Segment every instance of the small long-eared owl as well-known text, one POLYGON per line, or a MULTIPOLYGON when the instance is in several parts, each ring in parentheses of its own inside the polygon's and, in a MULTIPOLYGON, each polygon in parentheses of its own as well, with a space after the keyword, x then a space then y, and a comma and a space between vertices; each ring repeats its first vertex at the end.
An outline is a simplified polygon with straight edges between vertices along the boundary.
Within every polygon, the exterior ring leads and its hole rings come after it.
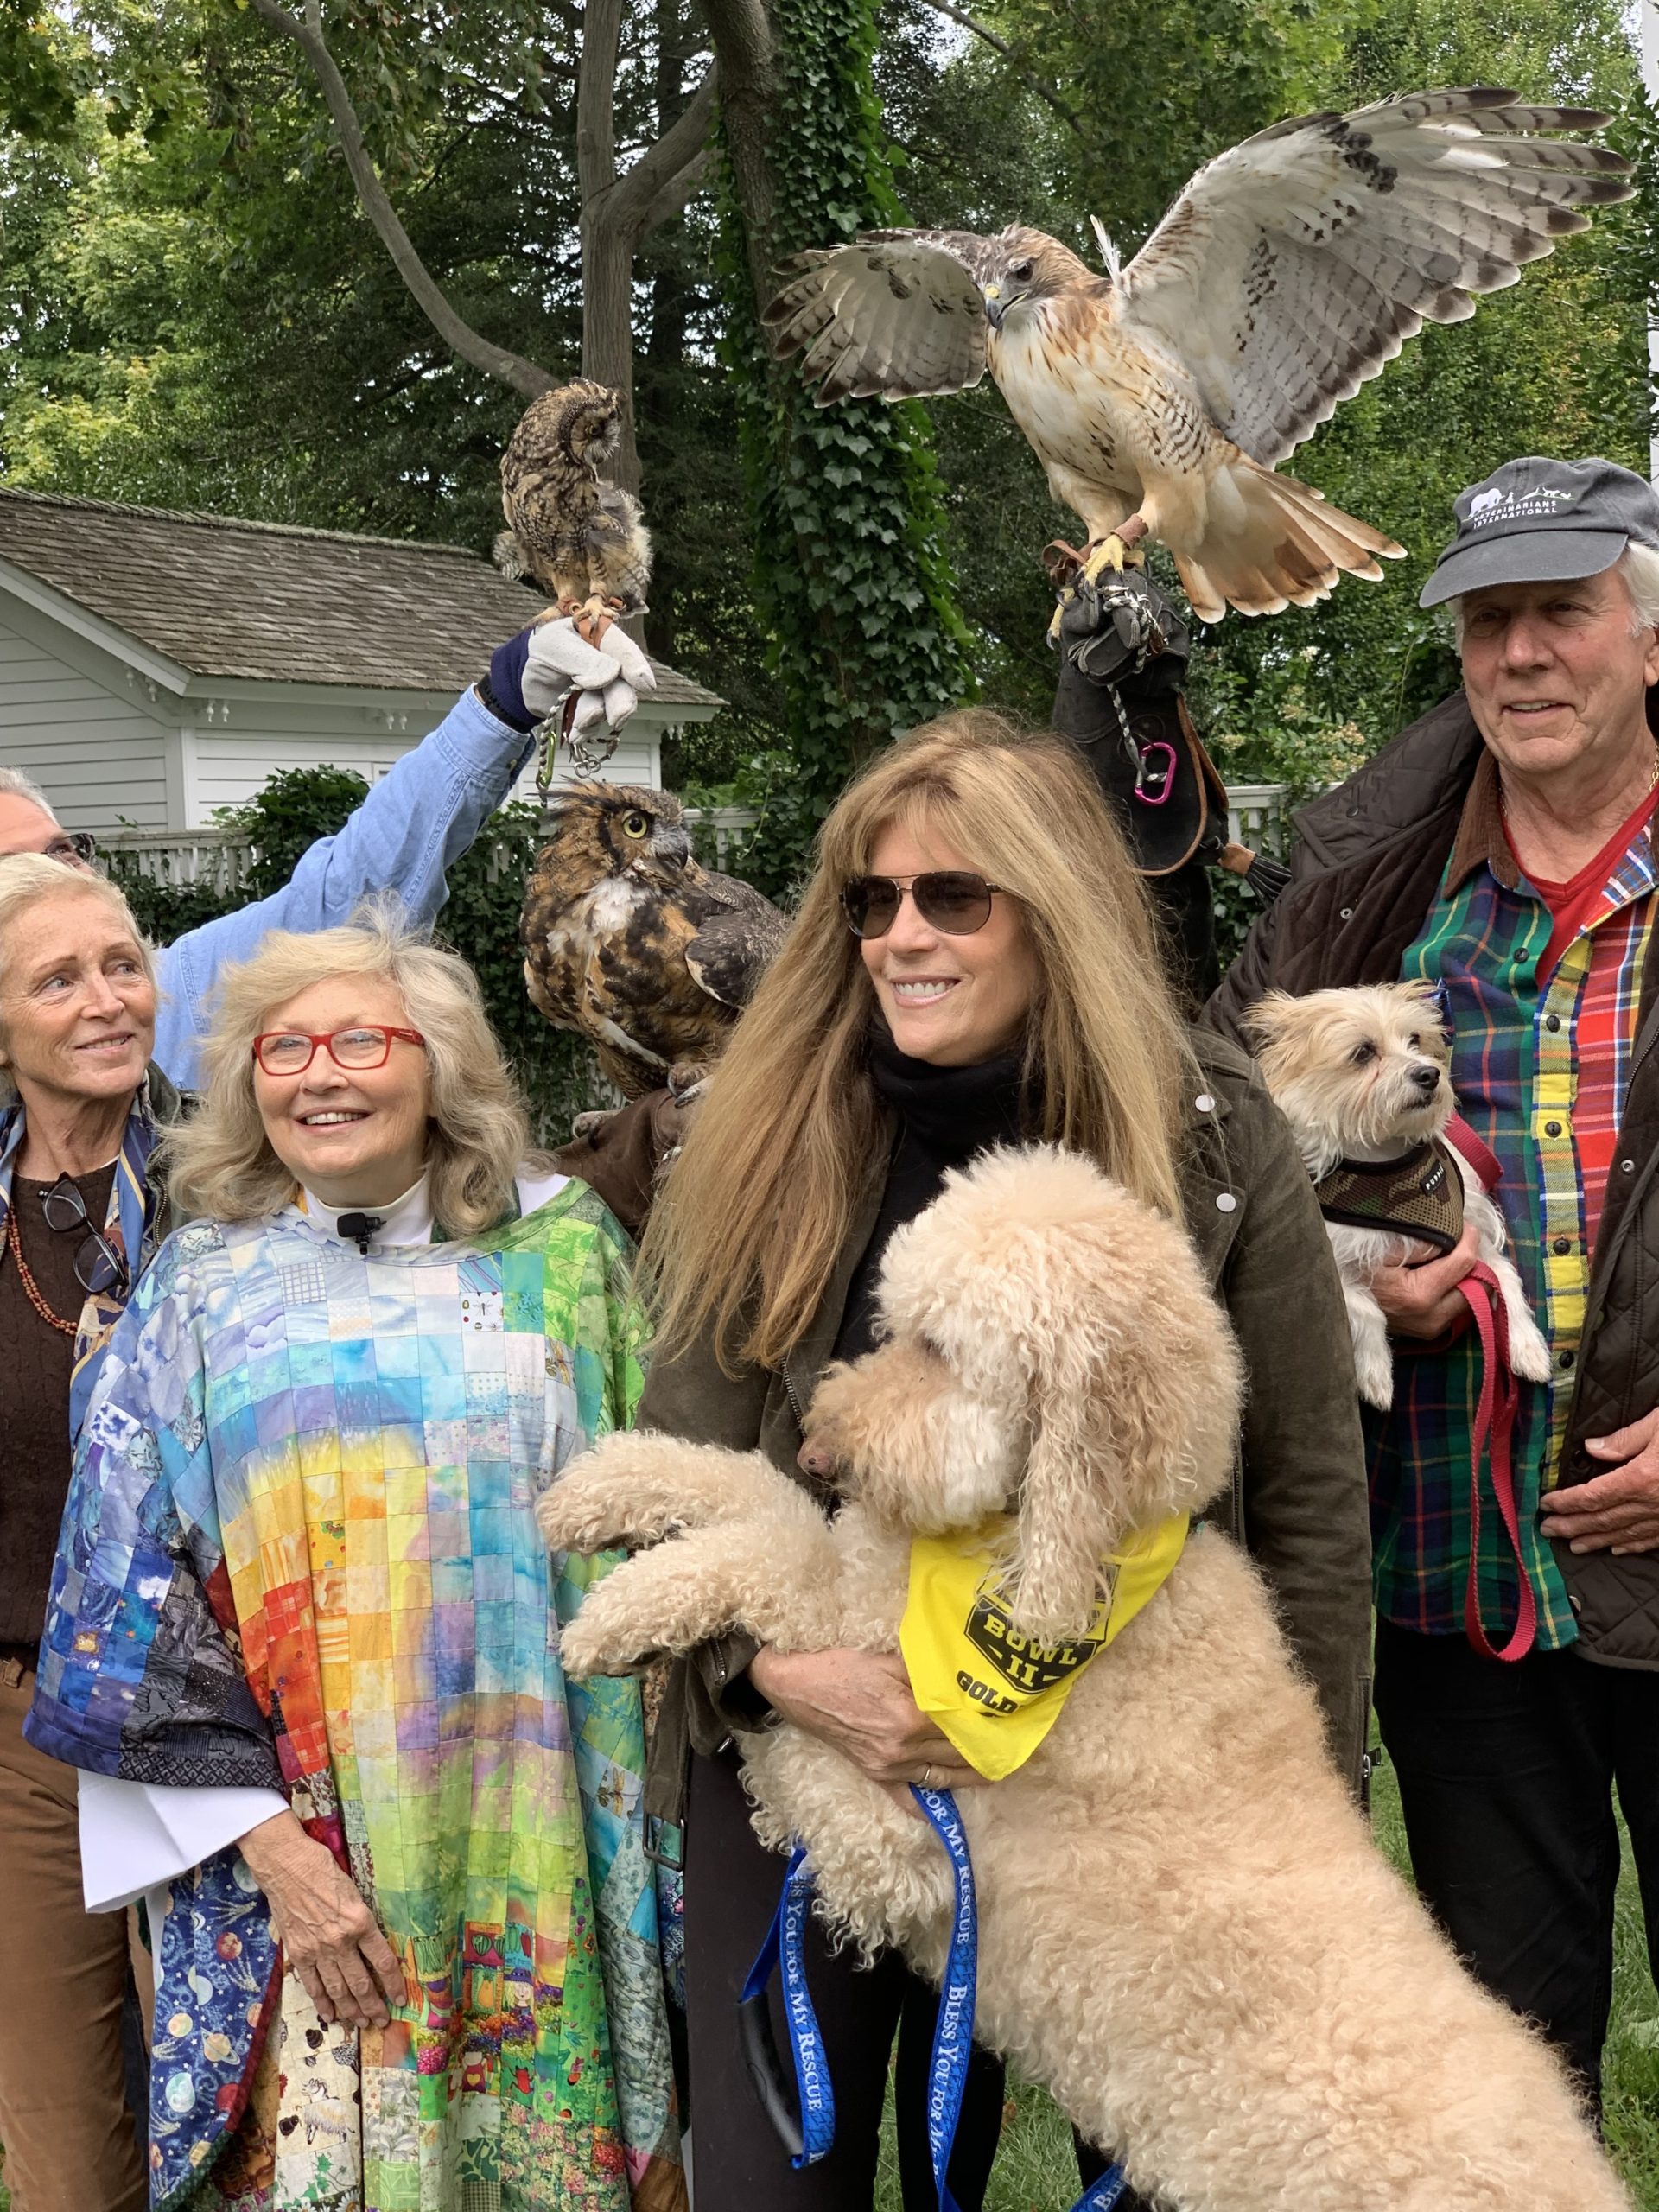
POLYGON ((600 473, 617 449, 621 430, 621 400, 614 390, 579 378, 536 398, 522 416, 501 457, 502 505, 508 527, 496 537, 495 563, 508 576, 532 579, 566 613, 589 603, 628 616, 644 612, 651 569, 652 546, 639 500, 600 473))
POLYGON ((705 870, 694 857, 679 799, 662 791, 594 782, 561 786, 550 797, 551 835, 531 868, 521 918, 526 987, 532 1002, 553 1025, 588 1037, 605 1073, 631 1098, 660 1087, 672 1065, 714 1058, 782 940, 785 918, 760 893, 741 880, 705 870))

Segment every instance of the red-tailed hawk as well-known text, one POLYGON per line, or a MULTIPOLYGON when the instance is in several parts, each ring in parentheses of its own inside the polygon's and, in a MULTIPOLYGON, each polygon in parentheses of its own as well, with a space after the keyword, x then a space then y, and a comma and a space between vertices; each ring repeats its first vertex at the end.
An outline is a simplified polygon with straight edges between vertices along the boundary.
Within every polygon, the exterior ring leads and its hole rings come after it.
POLYGON ((550 800, 550 840, 538 854, 529 879, 520 924, 528 995, 550 1023, 588 1037, 606 1074, 631 1098, 662 1085, 671 1065, 713 1060, 782 940, 785 918, 760 892, 739 880, 704 870, 694 857, 679 799, 663 791, 593 782, 558 786, 550 800))
POLYGON ((1584 207, 1630 198, 1630 164, 1606 148, 1530 134, 1600 127, 1608 118, 1598 111, 1521 105, 1511 91, 1478 88, 1403 94, 1357 111, 1284 121, 1223 155, 1197 174, 1128 267, 1101 277, 1053 238, 1017 225, 992 238, 950 231, 873 231, 851 245, 804 255, 765 316, 779 358, 801 349, 821 405, 846 396, 899 397, 950 392, 977 384, 988 367, 1045 467, 1053 495, 1078 513, 1096 550, 1090 569, 1122 560, 1115 536, 1135 518, 1170 549, 1198 616, 1271 613, 1325 598, 1343 572, 1376 579, 1376 559, 1403 549, 1274 467, 1429 320, 1452 323, 1473 314, 1473 296, 1505 287, 1562 236, 1588 226, 1584 207))

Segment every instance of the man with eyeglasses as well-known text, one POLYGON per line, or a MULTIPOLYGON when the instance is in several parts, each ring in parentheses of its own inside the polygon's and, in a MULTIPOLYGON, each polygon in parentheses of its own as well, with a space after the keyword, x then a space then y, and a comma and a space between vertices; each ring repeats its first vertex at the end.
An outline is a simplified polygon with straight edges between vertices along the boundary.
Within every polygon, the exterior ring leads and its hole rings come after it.
MULTIPOLYGON (((302 857, 288 885, 270 897, 186 933, 157 955, 158 1011, 154 1061, 181 1090, 194 1087, 198 1050, 219 968, 251 957, 270 929, 309 932, 343 924, 365 894, 393 890, 415 920, 432 918, 447 899, 447 870, 468 849, 527 763, 534 728, 574 699, 573 728, 620 721, 657 679, 647 658, 614 623, 591 645, 568 619, 530 626, 493 652, 486 676, 461 696, 444 721, 375 785, 340 832, 316 841, 302 857)), ((40 853, 75 868, 95 869, 96 842, 90 831, 65 830, 41 788, 20 769, 0 766, 0 856, 40 853)))

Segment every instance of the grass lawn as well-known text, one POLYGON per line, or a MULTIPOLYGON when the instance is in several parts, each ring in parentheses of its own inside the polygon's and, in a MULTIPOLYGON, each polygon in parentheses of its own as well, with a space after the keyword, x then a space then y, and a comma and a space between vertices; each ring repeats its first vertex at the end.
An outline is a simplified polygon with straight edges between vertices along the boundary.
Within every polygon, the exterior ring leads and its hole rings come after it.
MULTIPOLYGON (((1606 2057, 1608 2139, 1641 2212, 1659 2212, 1659 1999, 1649 1975, 1637 1888, 1627 1858, 1618 1897, 1614 2009, 1606 2057)), ((1046 2095, 1021 2088, 1012 2098, 985 2212, 1068 2212, 1078 2192, 1069 2131, 1046 2095)), ((1391 1770, 1384 1765, 1373 1785, 1377 1840, 1397 1866, 1407 1868, 1404 1839, 1391 1770)), ((877 2200, 878 2212, 901 2212, 889 2121, 877 2200)), ((0 2158, 0 2212, 10 2210, 0 2158)))
MULTIPOLYGON (((1659 2212, 1659 1998, 1649 1974, 1636 1882, 1627 1857, 1618 1897, 1614 2007, 1606 2056, 1606 2129, 1611 2147, 1642 2212, 1659 2212)), ((1045 2094, 1020 2089, 1011 2101, 985 2212, 1068 2212, 1078 2192, 1069 2131, 1045 2094)), ((1385 1764, 1373 1783, 1375 1823, 1378 1842, 1403 1872, 1408 1863, 1393 1772, 1385 1764)), ((877 2202, 878 2212, 901 2212, 890 2126, 877 2202)))

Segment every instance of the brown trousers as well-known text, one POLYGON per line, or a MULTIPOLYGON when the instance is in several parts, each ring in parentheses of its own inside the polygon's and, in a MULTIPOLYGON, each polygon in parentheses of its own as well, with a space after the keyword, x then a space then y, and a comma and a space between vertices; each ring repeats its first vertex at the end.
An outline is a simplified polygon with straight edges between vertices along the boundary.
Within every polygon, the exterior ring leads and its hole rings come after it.
MULTIPOLYGON (((75 1770, 35 1751, 21 1735, 34 1690, 34 1671, 0 1656, 0 2142, 15 2212, 144 2212, 148 2194, 124 2092, 120 2021, 129 1970, 129 1914, 86 1914, 82 1902, 75 1770)), ((147 1959, 137 1974, 140 1991, 149 1992, 147 1959)))

